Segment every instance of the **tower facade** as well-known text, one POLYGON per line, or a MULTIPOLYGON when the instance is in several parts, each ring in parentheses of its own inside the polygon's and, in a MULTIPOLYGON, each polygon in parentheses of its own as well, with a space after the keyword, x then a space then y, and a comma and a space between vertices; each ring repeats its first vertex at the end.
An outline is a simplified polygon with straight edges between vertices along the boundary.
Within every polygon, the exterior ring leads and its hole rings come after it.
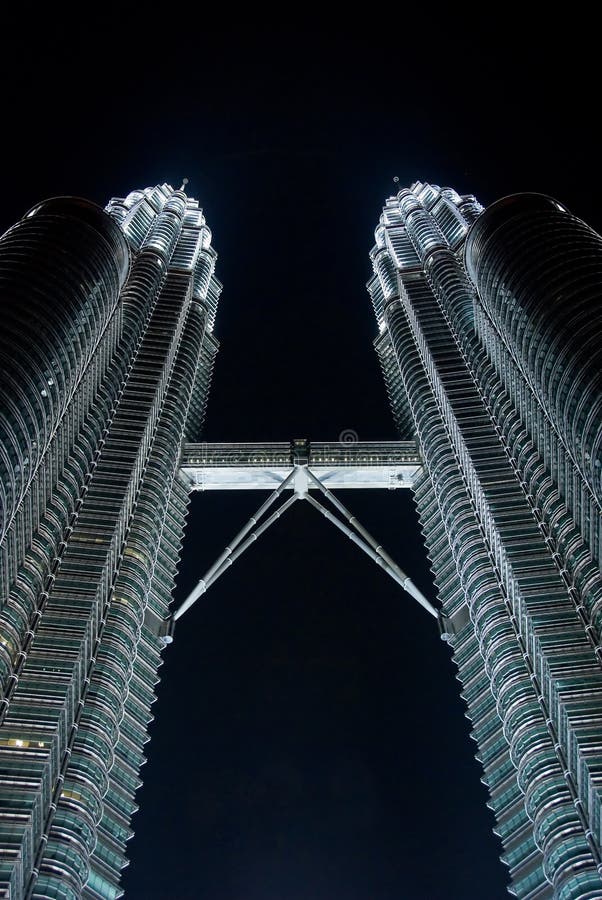
POLYGON ((122 894, 119 886, 143 753, 165 637, 165 622, 179 556, 188 492, 178 473, 182 442, 199 436, 217 344, 212 331, 221 286, 214 273, 216 255, 199 203, 166 184, 111 200, 105 210, 75 198, 57 198, 36 206, 0 240, 0 288, 3 300, 0 329, 0 597, 0 895, 7 897, 114 898, 122 894))
POLYGON ((415 487, 415 498, 441 604, 442 632, 451 645, 490 799, 511 880, 511 892, 522 898, 596 898, 602 896, 601 842, 602 738, 602 598, 600 517, 602 462, 602 238, 555 201, 539 194, 505 198, 484 211, 474 198, 420 182, 388 199, 375 232, 376 244, 371 252, 374 274, 368 285, 380 329, 376 344, 393 410, 402 438, 416 437, 425 468, 415 487))

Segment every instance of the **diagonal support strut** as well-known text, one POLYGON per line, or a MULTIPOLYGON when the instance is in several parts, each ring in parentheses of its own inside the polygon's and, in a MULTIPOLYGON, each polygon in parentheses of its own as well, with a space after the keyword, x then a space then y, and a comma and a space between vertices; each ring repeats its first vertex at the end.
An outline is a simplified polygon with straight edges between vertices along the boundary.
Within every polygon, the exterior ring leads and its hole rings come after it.
POLYGON ((290 506, 298 497, 297 492, 280 507, 239 547, 245 538, 267 510, 279 497, 295 476, 297 468, 293 468, 289 474, 278 486, 239 532, 197 584, 193 590, 172 617, 174 622, 179 619, 238 556, 290 506))
MULTIPOLYGON (((370 534, 335 495, 307 468, 307 475, 313 483, 345 518, 371 548, 378 557, 375 561, 384 568, 401 586, 411 596, 415 599, 434 617, 438 617, 439 613, 413 583, 411 579, 397 564, 384 549, 370 534)), ((331 520, 337 527, 341 524, 334 516, 331 520)), ((325 509, 319 505, 321 512, 325 509)))

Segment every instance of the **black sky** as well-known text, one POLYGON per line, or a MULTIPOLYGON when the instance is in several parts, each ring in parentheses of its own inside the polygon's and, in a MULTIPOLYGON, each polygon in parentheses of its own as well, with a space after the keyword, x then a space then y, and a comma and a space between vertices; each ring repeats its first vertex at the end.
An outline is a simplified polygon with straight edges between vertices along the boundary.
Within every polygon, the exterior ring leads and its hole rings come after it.
MULTIPOLYGON (((591 20, 546 20, 528 28, 519 9, 473 24, 429 10, 410 22, 401 6, 393 13, 368 9, 368 18, 325 26, 323 9, 306 16, 283 9, 280 28, 260 21, 248 27, 190 21, 174 8, 171 22, 140 15, 68 24, 53 13, 33 29, 26 16, 7 31, 3 53, 3 229, 45 196, 74 193, 102 203, 140 187, 190 178, 189 191, 203 205, 219 256, 217 273, 225 285, 215 329, 221 343, 206 419, 206 440, 334 440, 348 428, 364 440, 396 438, 372 344, 376 329, 364 285, 370 274, 368 255, 380 210, 398 175, 402 186, 418 178, 476 194, 484 204, 521 189, 549 192, 599 230, 596 57, 591 20)), ((498 847, 448 650, 428 617, 310 508, 298 503, 182 620, 166 658, 155 712, 125 884, 128 900, 419 900, 497 900, 507 896, 498 847)), ((250 494, 194 496, 178 591, 183 596, 263 499, 250 494)), ((410 496, 361 492, 343 498, 429 596, 434 599, 410 496)))

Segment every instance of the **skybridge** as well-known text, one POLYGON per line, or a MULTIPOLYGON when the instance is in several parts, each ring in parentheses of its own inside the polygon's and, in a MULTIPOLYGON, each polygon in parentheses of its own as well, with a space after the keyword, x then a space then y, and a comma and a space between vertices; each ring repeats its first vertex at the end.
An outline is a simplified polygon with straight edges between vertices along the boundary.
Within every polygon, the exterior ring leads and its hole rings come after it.
POLYGON ((328 443, 297 439, 290 442, 274 443, 205 443, 184 445, 179 473, 190 491, 225 490, 269 490, 269 495, 209 568, 186 599, 172 616, 165 640, 169 642, 175 623, 257 538, 275 522, 298 500, 306 501, 361 549, 429 613, 440 620, 440 626, 444 629, 438 612, 385 550, 332 491, 340 489, 388 489, 411 488, 422 471, 422 463, 415 442, 378 442, 340 441, 328 443))
MULTIPOLYGON (((422 461, 414 441, 367 442, 312 442, 302 439, 277 443, 212 443, 186 444, 183 449, 180 473, 190 491, 223 490, 251 490, 274 489, 289 473, 292 466, 308 466, 321 483, 331 489, 370 488, 390 489, 411 488, 422 469, 422 461)), ((287 487, 292 490, 294 485, 290 482, 287 487)))

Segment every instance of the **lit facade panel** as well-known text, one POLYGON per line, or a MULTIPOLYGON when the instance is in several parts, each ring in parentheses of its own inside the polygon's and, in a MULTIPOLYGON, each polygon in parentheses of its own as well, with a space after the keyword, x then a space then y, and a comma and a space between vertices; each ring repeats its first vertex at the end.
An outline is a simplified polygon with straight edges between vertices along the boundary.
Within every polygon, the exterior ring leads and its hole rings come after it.
MULTIPOLYGON (((391 344, 384 373, 397 421, 407 422, 408 410, 425 468, 414 489, 420 518, 435 576, 447 635, 451 641, 494 814, 515 894, 520 897, 595 897, 600 895, 600 794, 602 702, 598 620, 600 596, 597 510, 580 500, 588 482, 583 471, 559 458, 559 446, 575 446, 573 423, 551 413, 549 378, 538 383, 546 364, 553 370, 571 365, 575 381, 590 390, 597 380, 587 358, 574 358, 555 312, 544 305, 543 295, 562 281, 562 292, 590 299, 601 259, 599 238, 551 200, 542 215, 541 205, 520 198, 483 213, 475 199, 420 183, 388 200, 376 233, 377 246, 371 255, 384 299, 380 311, 380 357, 391 344), (421 263, 420 269, 406 272, 394 252, 401 232, 407 234, 421 263), (538 331, 547 335, 545 364, 534 351, 538 331), (507 307, 520 302, 531 311, 528 325, 507 307), (468 231, 467 260, 475 285, 463 267, 464 237, 468 231), (398 294, 390 290, 392 262, 397 270, 398 294), (535 293, 536 273, 550 273, 535 293), (584 273, 593 274, 589 289, 583 289, 584 273), (526 341, 517 334, 517 326, 530 332, 526 341)), ((591 422, 591 439, 590 459, 600 435, 591 422)), ((568 319, 581 313, 570 304, 561 307, 568 319)), ((584 417, 584 410, 576 405, 571 415, 584 417)))
MULTIPOLYGON (((111 898, 121 896, 119 881, 133 812, 163 643, 161 628, 166 619, 180 551, 188 493, 179 476, 180 447, 187 436, 197 434, 203 415, 217 343, 208 332, 208 309, 192 298, 196 260, 209 235, 195 202, 166 184, 111 200, 107 211, 71 200, 52 201, 9 232, 4 241, 38 225, 40 259, 63 239, 69 268, 52 298, 56 327, 64 330, 64 377, 81 378, 58 391, 53 433, 37 477, 33 477, 17 511, 25 515, 30 531, 18 533, 24 566, 14 568, 16 531, 11 524, 2 544, 5 588, 0 611, 0 673, 3 687, 0 735, 0 801, 5 811, 0 828, 0 886, 12 897, 111 898), (174 253, 193 235, 196 248, 184 267, 174 253)), ((25 309, 39 340, 32 353, 45 353, 44 296, 25 309)))
MULTIPOLYGON (((93 392, 95 377, 85 377, 99 342, 106 338, 114 343, 114 329, 109 328, 128 267, 128 251, 119 230, 92 204, 72 198, 49 200, 35 207, 0 239, 0 282, 4 297, 0 335, 0 386, 3 402, 0 412, 0 540, 4 537, 50 446, 57 427, 74 412, 69 406, 84 379, 93 392)), ((64 440, 62 446, 53 445, 51 472, 43 474, 42 492, 48 494, 48 473, 51 483, 58 467, 64 464, 67 454, 64 440)), ((92 369, 103 365, 102 354, 97 354, 92 369)))
POLYGON ((590 525, 589 543, 594 556, 600 559, 599 517, 590 515, 590 504, 599 510, 602 505, 602 314, 599 289, 602 282, 602 238, 551 198, 535 194, 507 198, 493 205, 472 232, 466 250, 466 261, 483 303, 478 323, 478 333, 491 361, 524 421, 538 424, 530 430, 538 452, 580 526, 583 517, 590 525))

